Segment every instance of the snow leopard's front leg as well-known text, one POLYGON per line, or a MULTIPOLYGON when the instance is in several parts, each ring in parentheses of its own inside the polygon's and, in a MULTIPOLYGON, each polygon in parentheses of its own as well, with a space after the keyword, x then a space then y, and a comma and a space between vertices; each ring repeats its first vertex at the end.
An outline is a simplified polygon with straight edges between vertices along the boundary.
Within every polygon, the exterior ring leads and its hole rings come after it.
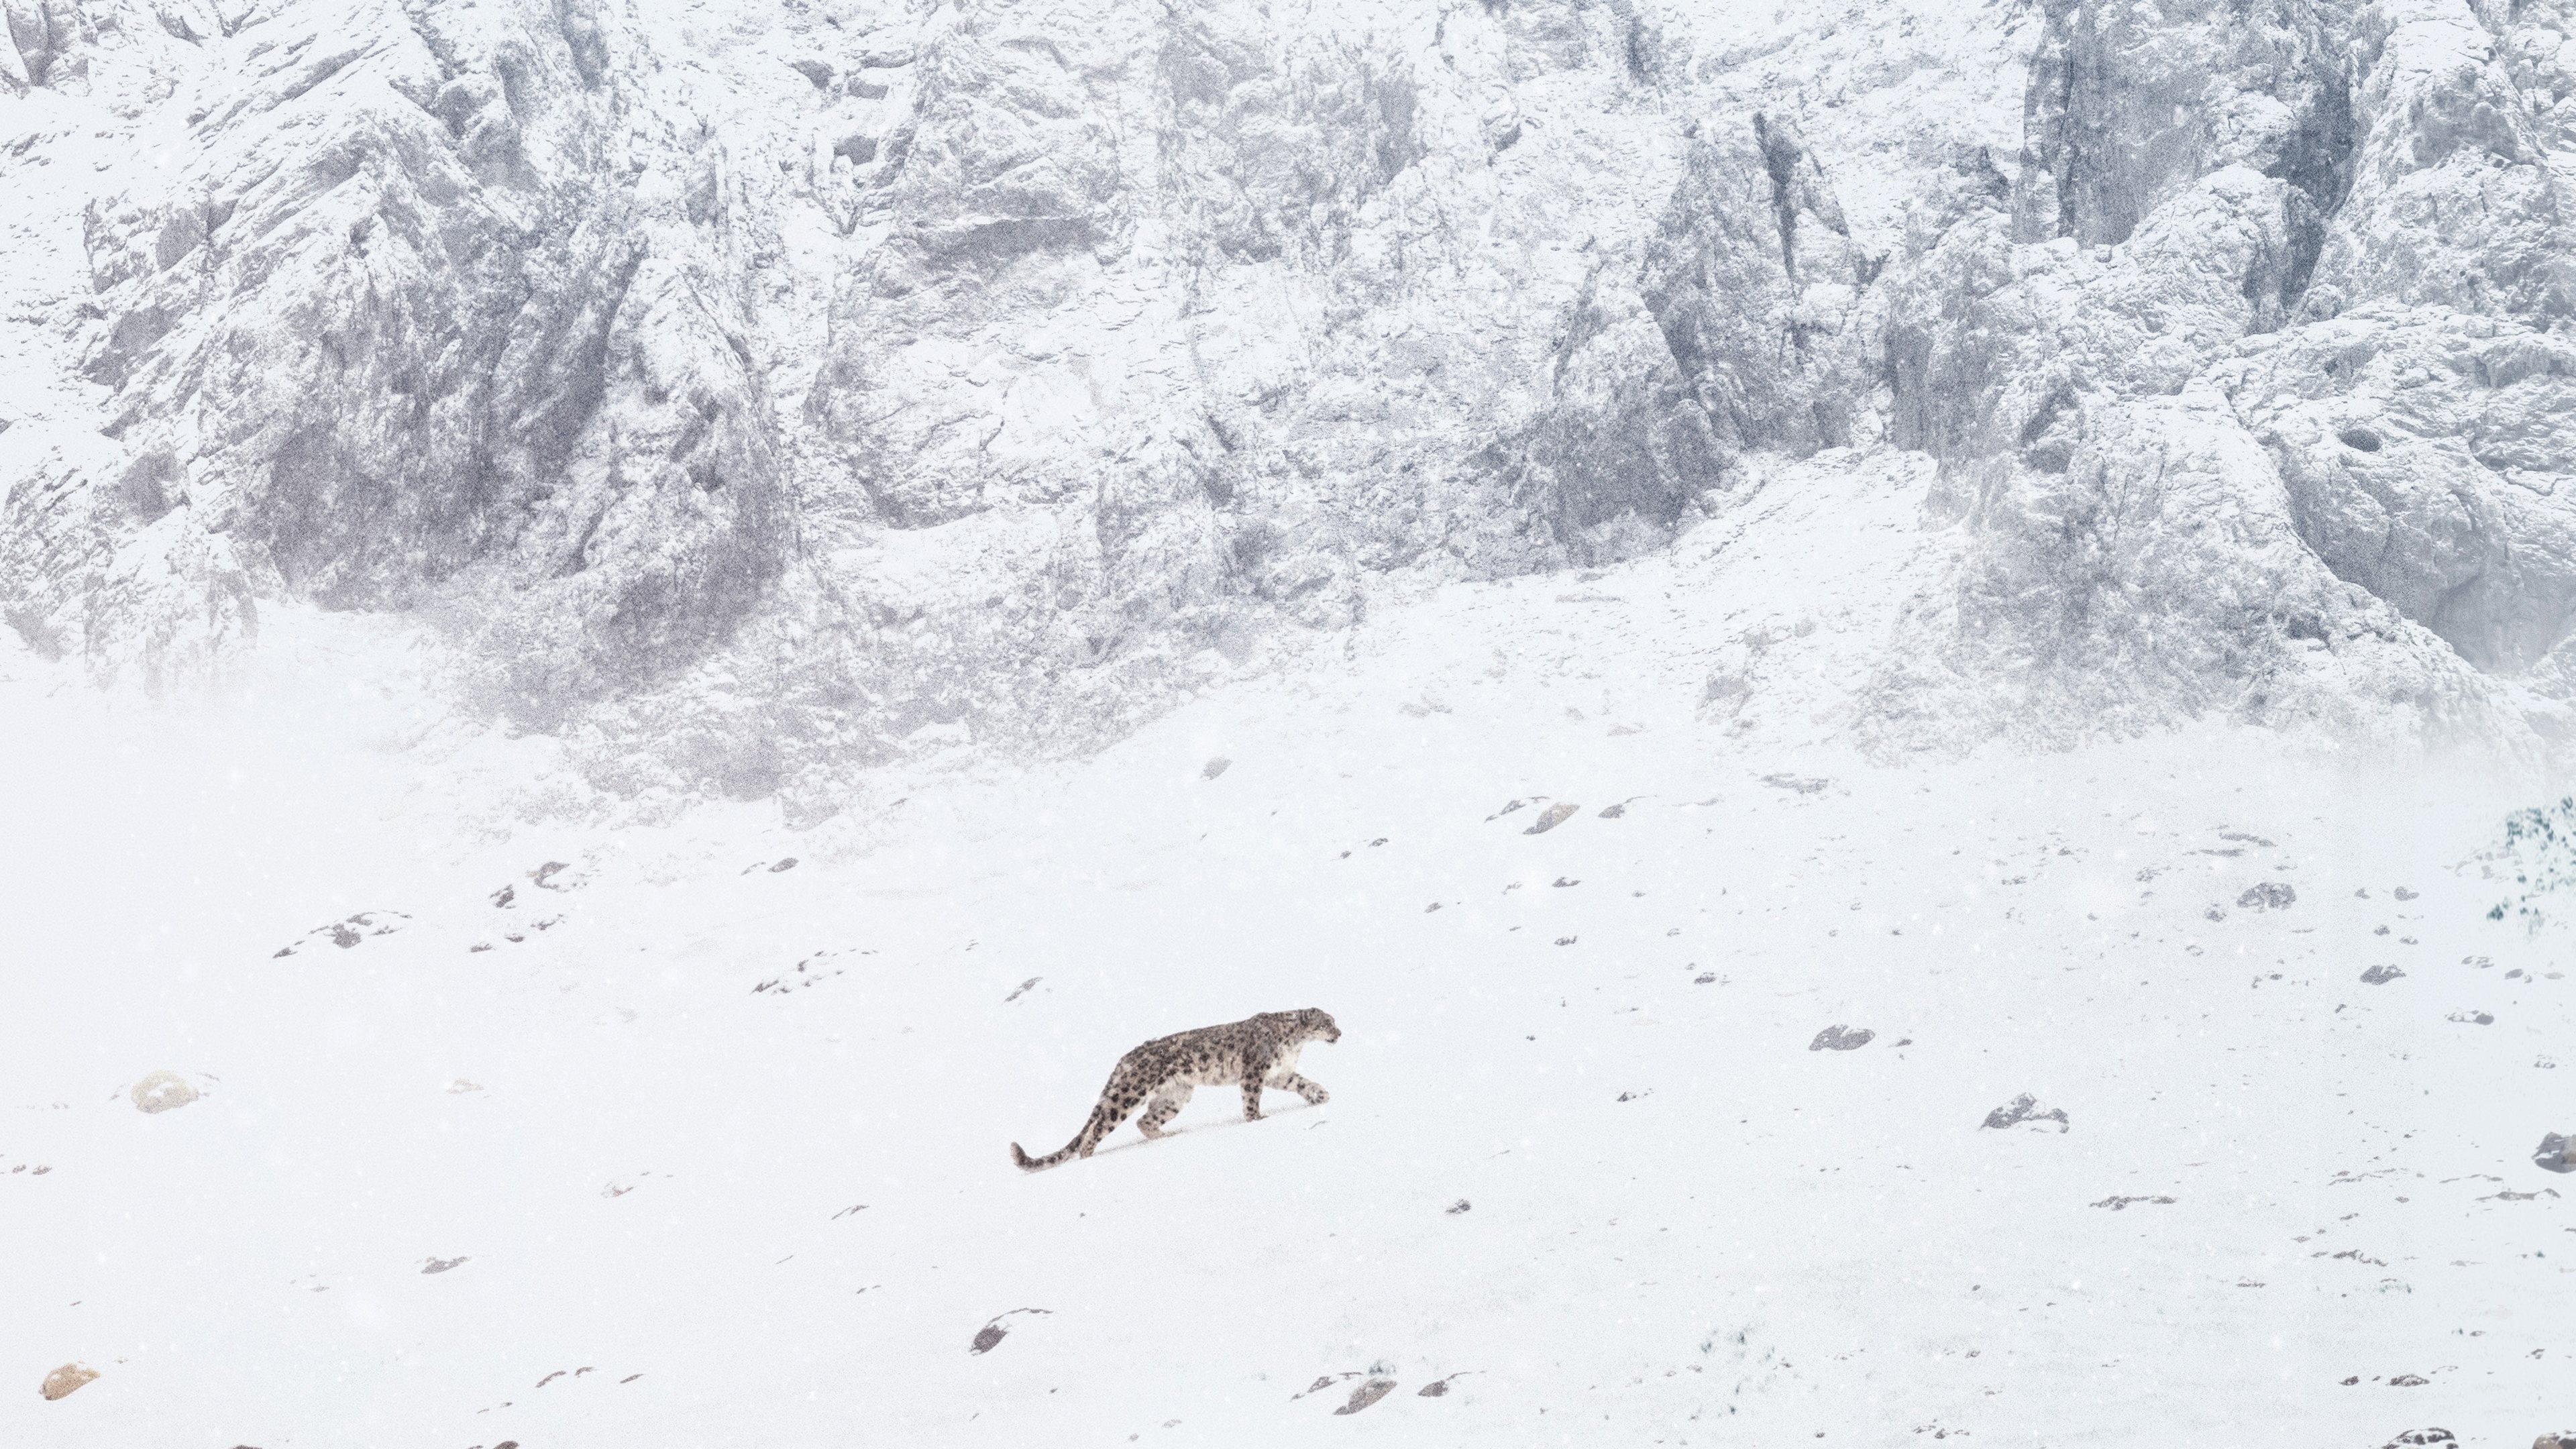
POLYGON ((1292 1070, 1280 1070, 1270 1074, 1265 1080, 1268 1087, 1296 1093, 1311 1105, 1321 1105, 1329 1101, 1329 1092, 1319 1084, 1292 1070))

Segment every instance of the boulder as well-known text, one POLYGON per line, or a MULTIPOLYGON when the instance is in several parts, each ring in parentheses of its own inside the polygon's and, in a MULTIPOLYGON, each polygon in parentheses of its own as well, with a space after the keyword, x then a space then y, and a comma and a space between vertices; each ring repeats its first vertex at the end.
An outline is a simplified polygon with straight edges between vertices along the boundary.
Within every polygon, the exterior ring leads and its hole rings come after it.
POLYGON ((2534 1164, 2548 1171, 2563 1173, 2576 1172, 2576 1140, 2566 1134, 2552 1133, 2545 1134, 2533 1157, 2534 1164))
POLYGON ((2024 1093, 1989 1113, 1982 1125, 1990 1129, 2006 1129, 2025 1125, 2035 1130, 2054 1130, 2061 1133, 2070 1129, 2071 1124, 2064 1109, 2043 1107, 2031 1094, 2024 1093))
POLYGON ((200 1094, 187 1080, 175 1073, 155 1070, 133 1084, 129 1094, 135 1108, 147 1114, 156 1114, 183 1107, 198 1100, 200 1094))

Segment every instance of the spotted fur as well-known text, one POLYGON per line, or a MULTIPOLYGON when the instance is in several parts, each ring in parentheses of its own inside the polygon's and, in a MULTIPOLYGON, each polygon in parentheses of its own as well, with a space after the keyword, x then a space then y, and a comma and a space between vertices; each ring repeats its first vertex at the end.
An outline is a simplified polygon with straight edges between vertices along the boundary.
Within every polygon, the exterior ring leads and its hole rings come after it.
POLYGON ((1240 1085, 1246 1120, 1261 1119, 1261 1095, 1265 1087, 1294 1092, 1313 1105, 1330 1100, 1326 1089, 1295 1071, 1302 1045, 1313 1040, 1337 1042, 1341 1034, 1330 1015, 1317 1009, 1257 1014, 1242 1021, 1188 1031, 1146 1042, 1121 1057, 1084 1128, 1063 1150, 1031 1159, 1016 1142, 1010 1145, 1013 1163, 1029 1172, 1051 1167, 1077 1156, 1085 1158, 1141 1104, 1146 1107, 1137 1124, 1148 1139, 1166 1135, 1161 1128, 1182 1109, 1198 1085, 1240 1085))

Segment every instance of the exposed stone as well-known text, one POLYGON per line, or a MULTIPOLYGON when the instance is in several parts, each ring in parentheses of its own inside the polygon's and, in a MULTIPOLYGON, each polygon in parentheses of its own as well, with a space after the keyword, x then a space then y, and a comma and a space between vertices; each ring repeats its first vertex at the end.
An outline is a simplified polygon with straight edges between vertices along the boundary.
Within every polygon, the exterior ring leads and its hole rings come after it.
POLYGON ((1524 834, 1533 835, 1549 831, 1572 817, 1581 808, 1573 801, 1559 801, 1549 805, 1534 822, 1523 830, 1524 834))
POLYGON ((130 1090, 130 1098, 137 1109, 147 1114, 157 1114, 185 1106, 198 1100, 200 1095, 193 1085, 176 1073, 165 1071, 153 1071, 137 1081, 130 1090))
POLYGON ((1991 1129, 2006 1129, 2018 1126, 2027 1126, 2035 1130, 2065 1132, 2072 1125, 2062 1108, 2043 1108, 2031 1094, 2025 1093, 1989 1113, 1982 1126, 1991 1129))
POLYGON ((1332 1411, 1336 1416, 1355 1414, 1364 1410, 1382 1399, 1397 1386, 1394 1380, 1381 1377, 1370 1377, 1355 1387, 1346 1403, 1332 1411))
POLYGON ((2532 1159, 2536 1165, 2546 1170, 2563 1173, 2576 1171, 2576 1144, 2569 1135, 2552 1132, 2545 1134, 2532 1159))
POLYGON ((2236 905, 2240 908, 2267 909, 2285 909, 2296 902, 2296 891, 2288 885, 2278 882, 2262 882, 2247 889, 2237 898, 2236 905))

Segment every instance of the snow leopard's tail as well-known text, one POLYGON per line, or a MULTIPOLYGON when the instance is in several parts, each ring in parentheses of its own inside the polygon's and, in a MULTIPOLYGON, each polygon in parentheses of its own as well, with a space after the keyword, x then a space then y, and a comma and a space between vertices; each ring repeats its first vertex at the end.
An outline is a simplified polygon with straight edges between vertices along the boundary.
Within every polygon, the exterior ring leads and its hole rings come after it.
POLYGON ((1115 1130, 1126 1113, 1115 1109, 1115 1098, 1104 1096, 1081 1131, 1064 1148, 1041 1157, 1030 1158, 1016 1141, 1010 1145, 1013 1163, 1024 1171, 1037 1171, 1053 1167, 1077 1156, 1088 1156, 1097 1143, 1115 1130))

